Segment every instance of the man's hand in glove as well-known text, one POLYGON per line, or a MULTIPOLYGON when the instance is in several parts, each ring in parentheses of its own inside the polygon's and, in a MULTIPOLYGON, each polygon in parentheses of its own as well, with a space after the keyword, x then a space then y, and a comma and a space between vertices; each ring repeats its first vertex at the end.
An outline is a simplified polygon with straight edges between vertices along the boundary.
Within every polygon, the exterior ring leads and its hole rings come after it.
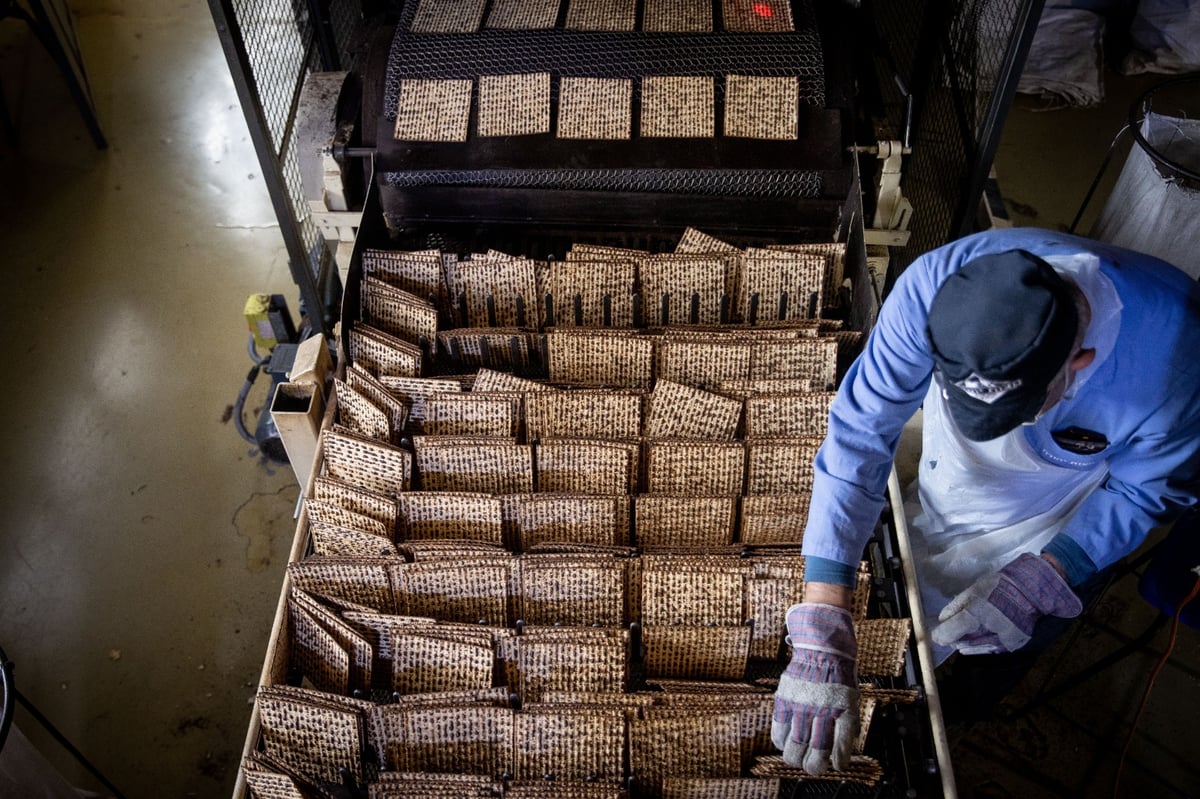
POLYGON ((859 732, 859 696, 856 665, 857 645, 852 617, 846 609, 832 605, 807 602, 790 607, 786 616, 788 639, 793 651, 791 661, 781 676, 775 698, 771 735, 774 745, 782 750, 784 762, 813 774, 823 774, 831 766, 836 770, 846 770, 859 732))
POLYGON ((1049 560, 1026 552, 1013 560, 997 574, 982 578, 957 596, 939 614, 940 624, 931 630, 931 636, 937 644, 953 647, 964 654, 985 654, 1015 651, 1029 642, 1036 622, 1041 616, 1050 615, 1065 618, 1073 618, 1082 612, 1081 602, 1049 560))

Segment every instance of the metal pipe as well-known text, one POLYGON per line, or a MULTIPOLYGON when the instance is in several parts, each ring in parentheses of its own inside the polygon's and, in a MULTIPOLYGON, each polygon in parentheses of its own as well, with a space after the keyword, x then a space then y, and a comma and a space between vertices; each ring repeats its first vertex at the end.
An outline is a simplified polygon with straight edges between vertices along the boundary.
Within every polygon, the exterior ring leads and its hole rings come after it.
POLYGON ((924 613, 902 499, 902 493, 897 472, 893 465, 888 482, 888 494, 912 623, 914 639, 918 652, 922 683, 924 687, 936 757, 941 779, 944 799, 957 799, 957 790, 952 767, 948 735, 944 724, 935 672, 932 645, 924 621, 924 613))
POLYGON ((64 17, 55 6, 54 11, 55 20, 51 20, 43 2, 33 1, 28 4, 33 16, 14 3, 6 3, 0 8, 1 16, 16 16, 26 21, 32 31, 45 48, 61 73, 78 108, 95 146, 99 149, 107 149, 108 143, 99 124, 91 89, 84 67, 72 19, 69 10, 64 17), (60 33, 70 37, 69 50, 60 37, 60 33))
POLYGON ((1069 233, 1074 234, 1079 223, 1113 157, 1116 148, 1122 136, 1131 128, 1127 125, 1121 129, 1113 139, 1103 160, 1087 191, 1079 208, 1067 231, 1069 233))
POLYGON ((314 34, 323 69, 327 71, 337 71, 341 69, 338 49, 329 10, 329 0, 308 0, 309 11, 314 28, 314 34))
POLYGON ((0 744, 0 752, 2 752, 12 723, 13 711, 15 707, 13 677, 12 673, 13 665, 0 649, 0 704, 0 744))

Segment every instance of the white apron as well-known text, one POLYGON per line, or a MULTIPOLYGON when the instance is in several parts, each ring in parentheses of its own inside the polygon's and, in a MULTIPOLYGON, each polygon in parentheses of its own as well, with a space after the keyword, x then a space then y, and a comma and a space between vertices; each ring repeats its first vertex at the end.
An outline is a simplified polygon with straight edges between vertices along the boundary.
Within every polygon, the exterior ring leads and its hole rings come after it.
MULTIPOLYGON (((994 574, 1022 552, 1039 553, 1107 474, 1106 462, 1085 471, 1050 465, 1034 455, 1020 427, 993 441, 973 442, 960 435, 936 381, 932 383, 924 404, 922 450, 917 479, 906 491, 905 514, 909 522, 915 567, 929 630, 936 626, 938 615, 954 596, 985 575, 994 574)), ((934 644, 936 663, 944 661, 954 650, 934 644)))

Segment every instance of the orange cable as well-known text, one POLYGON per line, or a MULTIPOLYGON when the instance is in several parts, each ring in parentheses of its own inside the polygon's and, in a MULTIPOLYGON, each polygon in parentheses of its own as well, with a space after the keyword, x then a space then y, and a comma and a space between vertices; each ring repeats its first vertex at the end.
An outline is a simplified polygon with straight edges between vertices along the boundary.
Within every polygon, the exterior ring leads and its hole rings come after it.
POLYGON ((1181 616, 1185 606, 1200 594, 1200 575, 1188 595, 1184 597, 1174 611, 1167 646, 1157 662, 1150 676, 1124 743, 1113 784, 1113 799, 1118 799, 1119 786, 1126 758, 1132 739, 1148 701, 1157 677, 1169 659, 1175 645, 1181 616))

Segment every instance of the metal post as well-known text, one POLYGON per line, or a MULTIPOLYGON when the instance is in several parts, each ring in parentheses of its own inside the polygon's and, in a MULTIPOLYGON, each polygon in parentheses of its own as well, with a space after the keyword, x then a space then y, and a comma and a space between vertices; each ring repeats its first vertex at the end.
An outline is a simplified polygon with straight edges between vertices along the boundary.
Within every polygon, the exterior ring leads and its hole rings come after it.
POLYGON ((1025 0, 1020 6, 1013 25, 1014 34, 1009 40, 1000 72, 979 135, 979 144, 975 151, 951 229, 951 240, 974 233, 977 210, 988 178, 1003 129, 1044 5, 1044 0, 1025 0))
POLYGON ((341 71, 339 54, 329 9, 330 4, 329 0, 308 0, 309 12, 313 23, 317 47, 321 60, 323 71, 341 71))
MULTIPOLYGON (((28 13, 13 2, 7 2, 0 6, 0 18, 11 15, 24 19, 52 59, 62 75, 79 110, 95 146, 100 149, 107 149, 107 141, 99 125, 91 92, 69 8, 55 6, 53 21, 41 0, 30 0, 28 13)), ((7 127, 12 127, 5 107, 3 115, 7 127)), ((15 126, 11 132, 15 141, 15 126)))

